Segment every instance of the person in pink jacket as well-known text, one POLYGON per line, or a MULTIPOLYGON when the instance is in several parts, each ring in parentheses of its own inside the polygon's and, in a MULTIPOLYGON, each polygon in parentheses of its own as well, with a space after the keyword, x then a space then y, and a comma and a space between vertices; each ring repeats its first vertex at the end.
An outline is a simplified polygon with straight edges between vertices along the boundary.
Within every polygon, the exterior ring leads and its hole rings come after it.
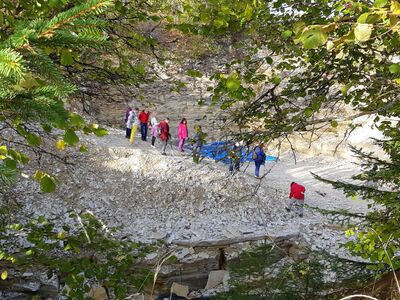
POLYGON ((183 148, 185 141, 188 137, 187 120, 184 118, 183 118, 180 123, 178 127, 178 135, 179 141, 178 150, 182 152, 184 151, 183 148))
POLYGON ((151 134, 152 136, 151 145, 154 149, 155 147, 155 142, 157 137, 159 133, 158 134, 159 125, 158 127, 159 123, 158 124, 157 119, 153 116, 151 120, 151 134))

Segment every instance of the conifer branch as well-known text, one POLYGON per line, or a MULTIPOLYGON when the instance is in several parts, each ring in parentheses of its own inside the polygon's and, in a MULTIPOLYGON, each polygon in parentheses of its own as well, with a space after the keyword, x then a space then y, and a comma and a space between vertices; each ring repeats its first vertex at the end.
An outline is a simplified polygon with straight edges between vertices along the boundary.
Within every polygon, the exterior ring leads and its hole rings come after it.
POLYGON ((22 78, 24 74, 24 67, 21 62, 22 60, 22 55, 18 53, 12 49, 8 48, 5 48, 0 50, 0 75, 2 75, 5 77, 14 77, 18 79, 22 78))
POLYGON ((73 8, 60 14, 55 17, 49 22, 48 26, 43 29, 44 31, 39 34, 38 38, 50 38, 54 35, 54 31, 66 24, 74 20, 79 18, 92 12, 99 13, 104 9, 112 5, 112 1, 106 0, 92 0, 84 4, 73 8))

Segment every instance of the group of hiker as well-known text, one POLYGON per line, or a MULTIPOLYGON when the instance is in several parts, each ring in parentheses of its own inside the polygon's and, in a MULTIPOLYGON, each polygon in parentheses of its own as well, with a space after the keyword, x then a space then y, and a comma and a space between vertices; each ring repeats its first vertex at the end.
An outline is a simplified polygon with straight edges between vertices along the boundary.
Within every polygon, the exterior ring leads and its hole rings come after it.
MULTIPOLYGON (((166 155, 166 149, 171 139, 171 136, 168 117, 160 122, 158 122, 155 116, 150 117, 150 111, 143 109, 140 113, 138 108, 132 109, 129 106, 125 113, 126 133, 126 138, 129 138, 131 144, 133 143, 137 129, 140 125, 141 141, 147 141, 148 129, 150 125, 151 142, 151 146, 155 148, 155 143, 158 138, 162 143, 162 155, 166 155)), ((188 127, 186 118, 183 118, 178 125, 178 137, 179 141, 178 146, 178 151, 184 152, 184 146, 189 137, 188 131, 188 127)), ((203 143, 202 134, 202 129, 200 125, 196 125, 194 128, 195 135, 191 140, 192 142, 194 155, 199 154, 203 143)))
POLYGON ((251 157, 255 164, 255 177, 260 178, 260 171, 261 165, 265 164, 266 159, 266 155, 263 149, 263 145, 257 143, 251 151, 251 141, 247 141, 245 146, 243 141, 239 142, 236 142, 232 147, 228 153, 228 156, 230 160, 229 170, 230 172, 239 171, 242 161, 243 157, 246 158, 248 157, 249 153, 252 153, 252 157, 251 157), (246 147, 245 154, 243 152, 244 147, 246 147))
MULTIPOLYGON (((138 108, 132 109, 129 106, 125 113, 126 133, 126 138, 129 138, 132 145, 139 126, 142 141, 147 141, 148 130, 150 125, 151 142, 151 146, 155 148, 155 143, 158 137, 162 143, 162 155, 166 155, 166 149, 171 139, 171 136, 168 117, 159 123, 154 115, 150 118, 151 112, 145 109, 139 112, 138 108)), ((263 145, 258 143, 251 149, 252 142, 249 141, 245 143, 243 141, 234 143, 231 149, 227 150, 230 163, 229 168, 229 172, 239 171, 243 157, 248 157, 251 152, 251 157, 255 164, 255 177, 260 179, 260 169, 266 160, 266 155, 263 149, 263 145)), ((289 203, 286 209, 289 213, 294 205, 299 206, 299 216, 303 218, 304 195, 305 187, 292 181, 290 188, 289 203)), ((192 152, 194 157, 200 157, 201 149, 203 145, 203 133, 200 125, 195 125, 194 130, 195 134, 191 141, 193 148, 192 152)), ((178 145, 178 151, 184 152, 184 146, 189 137, 187 121, 184 117, 178 125, 177 135, 179 140, 178 145)))

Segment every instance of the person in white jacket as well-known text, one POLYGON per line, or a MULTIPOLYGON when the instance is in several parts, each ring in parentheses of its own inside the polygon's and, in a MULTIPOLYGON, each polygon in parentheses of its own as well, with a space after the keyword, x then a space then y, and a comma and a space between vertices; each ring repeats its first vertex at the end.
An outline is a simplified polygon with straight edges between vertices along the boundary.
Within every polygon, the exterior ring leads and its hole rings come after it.
POLYGON ((129 114, 126 126, 127 128, 127 134, 129 134, 130 139, 130 143, 132 144, 136 135, 136 131, 138 127, 139 123, 138 116, 137 118, 137 113, 138 109, 136 107, 134 111, 133 109, 129 114))

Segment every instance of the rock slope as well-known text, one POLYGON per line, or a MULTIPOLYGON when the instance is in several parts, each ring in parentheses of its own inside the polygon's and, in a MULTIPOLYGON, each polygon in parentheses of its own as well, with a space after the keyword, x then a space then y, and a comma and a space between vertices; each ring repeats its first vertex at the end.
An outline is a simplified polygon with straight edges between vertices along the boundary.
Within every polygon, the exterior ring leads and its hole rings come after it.
POLYGON ((267 163, 264 171, 268 174, 261 180, 252 177, 253 168, 252 164, 242 166, 243 171, 233 175, 229 173, 225 165, 206 159, 196 165, 188 153, 178 153, 174 145, 168 150, 168 156, 161 156, 159 149, 151 148, 149 142, 142 142, 138 137, 132 146, 123 136, 123 132, 110 129, 110 135, 100 139, 92 137, 83 137, 90 148, 89 154, 76 156, 74 166, 56 165, 56 174, 61 183, 54 194, 42 194, 30 180, 22 181, 16 188, 17 201, 23 204, 22 213, 27 215, 31 213, 68 221, 68 212, 72 210, 79 211, 91 211, 110 227, 122 226, 119 235, 134 241, 151 242, 162 239, 169 243, 175 240, 190 241, 214 240, 240 237, 248 235, 267 234, 274 236, 298 234, 308 241, 314 250, 323 249, 335 254, 347 255, 346 251, 338 246, 345 240, 343 228, 331 225, 331 220, 314 210, 306 209, 304 218, 300 218, 293 212, 288 214, 284 209, 287 202, 288 188, 291 181, 298 181, 306 186, 306 201, 310 206, 328 209, 347 208, 354 212, 364 212, 367 206, 359 200, 353 201, 346 199, 342 193, 334 190, 329 186, 313 179, 309 172, 313 171, 331 178, 345 178, 354 171, 354 167, 345 162, 320 161, 321 158, 304 160, 295 165, 289 156, 283 157, 276 163, 267 163))

